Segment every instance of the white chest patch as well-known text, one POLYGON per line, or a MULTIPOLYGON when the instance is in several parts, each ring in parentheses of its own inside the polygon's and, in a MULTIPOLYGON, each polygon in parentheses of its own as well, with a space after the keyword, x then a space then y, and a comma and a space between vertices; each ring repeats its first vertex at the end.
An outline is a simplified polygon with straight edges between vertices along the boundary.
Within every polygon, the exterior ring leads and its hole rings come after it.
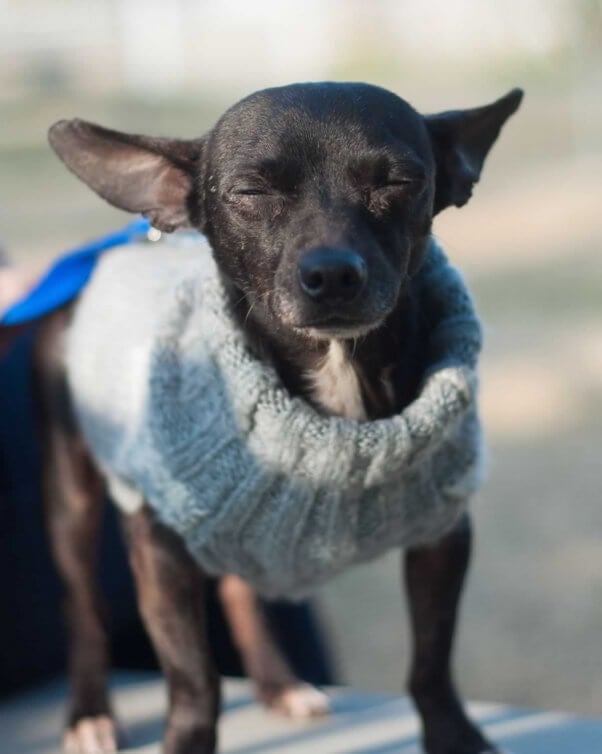
POLYGON ((326 355, 320 367, 307 375, 311 385, 314 398, 319 405, 331 414, 359 420, 366 420, 367 416, 362 397, 359 380, 356 372, 347 356, 344 346, 338 341, 332 340, 326 355))

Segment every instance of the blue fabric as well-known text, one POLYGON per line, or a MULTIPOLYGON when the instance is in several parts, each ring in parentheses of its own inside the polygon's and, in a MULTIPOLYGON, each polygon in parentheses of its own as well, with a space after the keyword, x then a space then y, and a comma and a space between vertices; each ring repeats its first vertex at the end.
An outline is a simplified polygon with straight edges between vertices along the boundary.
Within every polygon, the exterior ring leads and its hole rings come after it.
POLYGON ((59 258, 31 291, 9 308, 0 319, 0 326, 18 325, 35 319, 61 306, 76 297, 88 280, 100 255, 108 249, 133 242, 146 235, 151 227, 149 221, 144 218, 139 218, 123 228, 71 250, 59 258))

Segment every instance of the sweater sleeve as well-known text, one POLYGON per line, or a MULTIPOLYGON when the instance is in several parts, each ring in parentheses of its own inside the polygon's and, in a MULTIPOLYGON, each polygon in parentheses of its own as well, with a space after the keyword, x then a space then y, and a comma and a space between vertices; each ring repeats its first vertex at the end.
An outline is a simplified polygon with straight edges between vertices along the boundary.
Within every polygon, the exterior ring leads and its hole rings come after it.
POLYGON ((444 366, 462 366, 475 369, 482 346, 482 329, 469 292, 459 271, 451 265, 439 244, 433 239, 425 262, 418 275, 418 279, 423 305, 428 313, 429 323, 429 373, 434 372, 444 366))

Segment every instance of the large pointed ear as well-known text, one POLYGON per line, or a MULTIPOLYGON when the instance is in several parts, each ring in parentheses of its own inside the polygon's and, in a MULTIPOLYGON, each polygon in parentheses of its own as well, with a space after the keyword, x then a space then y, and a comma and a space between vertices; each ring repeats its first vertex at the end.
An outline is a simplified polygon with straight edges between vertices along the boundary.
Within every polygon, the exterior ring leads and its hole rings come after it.
POLYGON ((118 208, 145 215, 156 228, 169 232, 179 227, 202 226, 200 202, 195 193, 202 164, 204 139, 197 139, 189 141, 127 134, 112 130, 79 119, 58 121, 49 129, 49 143, 69 169, 108 202, 118 208))
POLYGON ((434 206, 434 214, 451 205, 462 206, 468 201, 472 194, 472 187, 478 181, 486 156, 497 138, 504 123, 518 108, 524 95, 521 89, 514 89, 503 97, 488 105, 472 109, 451 111, 424 117, 432 141, 437 170, 434 206))

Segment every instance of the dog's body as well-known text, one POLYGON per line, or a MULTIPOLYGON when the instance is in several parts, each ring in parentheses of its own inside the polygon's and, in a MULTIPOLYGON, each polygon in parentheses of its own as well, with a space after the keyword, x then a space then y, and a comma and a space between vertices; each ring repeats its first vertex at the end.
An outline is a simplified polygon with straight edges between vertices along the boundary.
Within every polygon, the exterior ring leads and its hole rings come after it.
MULTIPOLYGON (((425 372, 425 343, 429 327, 411 285, 427 251, 433 214, 451 204, 464 205, 503 123, 517 109, 522 93, 515 91, 487 107, 423 118, 402 100, 384 90, 360 84, 307 84, 259 92, 230 109, 207 137, 189 142, 125 135, 78 121, 60 122, 51 129, 51 144, 70 168, 108 201, 127 210, 144 213, 162 231, 191 225, 206 234, 240 326, 256 356, 271 363, 290 392, 304 397, 322 412, 368 421, 397 413, 416 397, 425 372)), ((73 632, 72 663, 73 700, 67 741, 74 751, 111 750, 115 739, 105 690, 106 650, 96 599, 91 552, 97 529, 102 480, 88 455, 69 410, 69 390, 56 349, 70 314, 61 311, 46 322, 38 359, 47 453, 46 485, 56 556, 69 588, 73 632)), ((170 707, 165 744, 167 754, 214 752, 219 693, 204 635, 204 618, 200 608, 201 574, 177 536, 157 523, 147 506, 125 519, 143 616, 168 680, 170 707)), ((409 686, 424 722, 425 745, 429 754, 481 754, 494 749, 466 717, 452 684, 450 658, 457 605, 469 557, 470 527, 467 517, 434 546, 411 549, 406 555, 406 581, 415 643, 409 686)), ((258 677, 279 663, 247 586, 232 579, 223 586, 225 604, 250 667, 258 677), (240 619, 239 600, 253 605, 252 618, 240 619)), ((281 667, 263 686, 295 686, 289 672, 281 667)))

